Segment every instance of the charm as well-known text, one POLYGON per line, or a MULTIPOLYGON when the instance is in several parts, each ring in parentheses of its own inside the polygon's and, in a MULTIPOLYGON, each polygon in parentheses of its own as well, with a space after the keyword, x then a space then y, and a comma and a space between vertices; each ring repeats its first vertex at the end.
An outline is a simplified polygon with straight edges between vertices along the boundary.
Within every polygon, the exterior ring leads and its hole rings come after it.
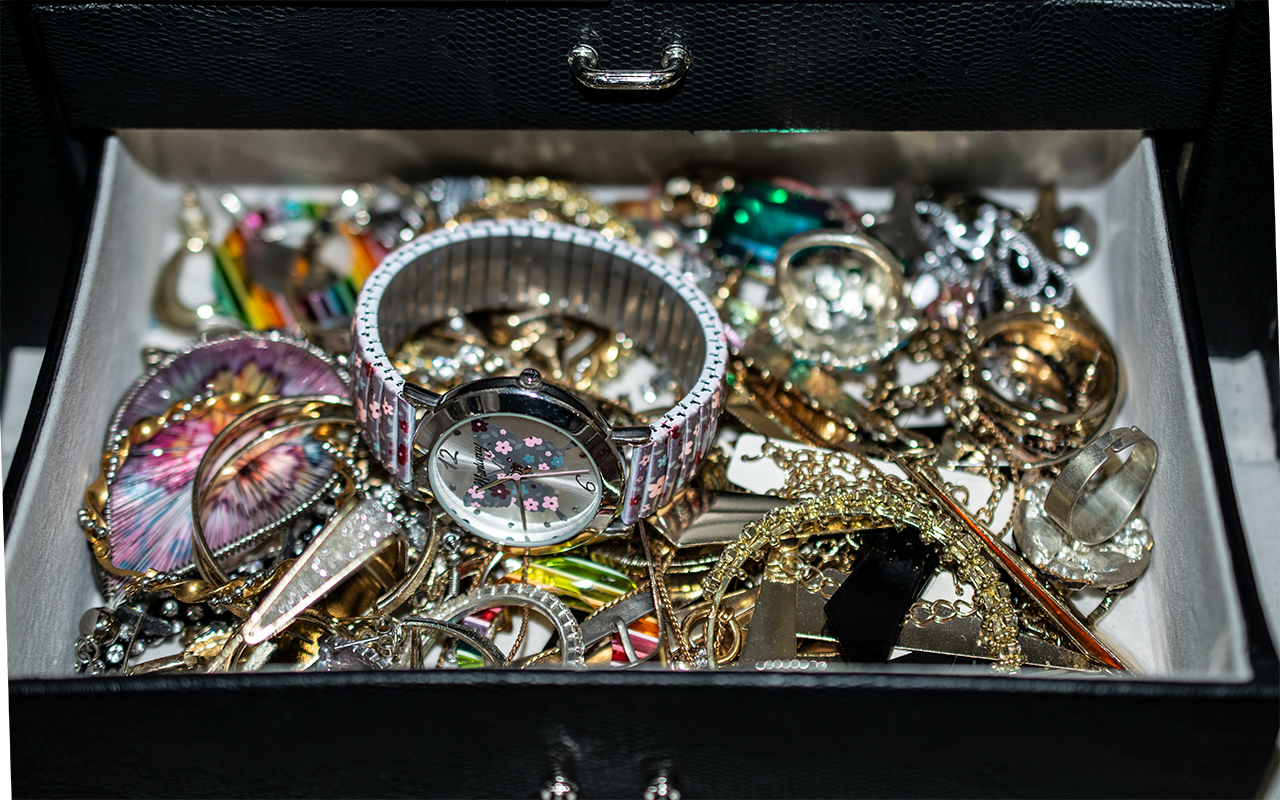
POLYGON ((593 611, 636 589, 634 582, 624 574, 605 565, 582 558, 559 555, 530 560, 526 569, 510 563, 508 573, 502 582, 522 582, 537 586, 559 597, 571 608, 587 611, 593 611))
POLYGON ((80 622, 80 637, 75 643, 77 670, 93 675, 125 669, 130 658, 141 654, 149 644, 174 635, 179 625, 122 604, 114 609, 92 608, 83 615, 80 622))
POLYGON ((223 309, 212 304, 203 304, 195 308, 186 307, 179 296, 178 287, 187 255, 207 251, 211 237, 209 220, 200 204, 197 190, 193 186, 183 192, 178 219, 184 242, 166 264, 157 279, 152 301, 152 312, 160 323, 180 333, 191 335, 221 328, 236 330, 243 328, 243 323, 238 319, 226 315, 223 309))
POLYGON ((796 658, 797 646, 796 638, 798 613, 799 586, 796 576, 799 567, 798 546, 793 540, 773 548, 768 556, 752 616, 752 623, 747 631, 740 658, 744 663, 772 660, 790 660, 796 658))
MULTIPOLYGON (((736 661, 740 656, 746 630, 753 616, 760 590, 759 586, 726 594, 715 612, 718 621, 714 635, 717 665, 724 666, 736 661)), ((711 602, 703 601, 685 607, 676 614, 681 623, 681 632, 684 642, 697 652, 705 655, 706 624, 713 611, 711 602)))
POLYGON ((722 195, 709 229, 709 242, 726 268, 738 267, 765 278, 774 277, 774 265, 779 256, 779 249, 787 239, 803 232, 825 228, 843 228, 851 223, 853 213, 846 204, 817 197, 803 190, 798 184, 788 187, 756 180, 747 180, 740 183, 722 195))
MULTIPOLYGON (((957 657, 982 661, 990 660, 990 656, 980 644, 982 636, 982 621, 975 613, 962 613, 943 600, 932 603, 918 602, 913 605, 902 626, 894 647, 900 650, 957 657)), ((1096 673, 1098 668, 1083 655, 1027 634, 1020 633, 1018 639, 1023 651, 1026 666, 1051 668, 1096 673)))
POLYGON ((329 635, 320 639, 316 660, 302 671, 317 672, 331 672, 381 670, 389 667, 391 662, 376 650, 362 643, 340 636, 329 635))
POLYGON ((1044 256, 1027 234, 1006 228, 1000 234, 992 267, 979 286, 980 306, 989 314, 1013 310, 1029 303, 1065 308, 1074 298, 1074 281, 1060 264, 1044 256))

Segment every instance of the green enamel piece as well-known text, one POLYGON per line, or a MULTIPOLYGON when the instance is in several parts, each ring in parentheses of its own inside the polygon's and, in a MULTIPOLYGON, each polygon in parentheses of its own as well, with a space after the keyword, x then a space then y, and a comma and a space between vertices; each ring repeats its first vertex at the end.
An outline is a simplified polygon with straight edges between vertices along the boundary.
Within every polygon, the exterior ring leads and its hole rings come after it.
MULTIPOLYGON (((527 576, 527 581, 563 598, 568 606, 579 610, 590 611, 634 589, 636 584, 623 573, 601 564, 581 558, 570 556, 552 556, 530 561, 527 576)), ((516 570, 510 577, 518 578, 520 573, 516 570)))
POLYGON ((770 277, 778 247, 790 237, 801 232, 838 225, 838 215, 834 205, 826 201, 759 181, 749 180, 723 196, 708 232, 720 258, 770 277))

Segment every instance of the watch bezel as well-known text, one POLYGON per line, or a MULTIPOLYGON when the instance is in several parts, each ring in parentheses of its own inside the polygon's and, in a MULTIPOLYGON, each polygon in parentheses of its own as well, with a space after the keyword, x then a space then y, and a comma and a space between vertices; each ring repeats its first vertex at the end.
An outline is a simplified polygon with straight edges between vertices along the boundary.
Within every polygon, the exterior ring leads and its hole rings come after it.
MULTIPOLYGON (((411 465, 415 488, 439 496, 431 482, 430 464, 447 433, 460 423, 478 416, 502 414, 526 417, 561 430, 573 437, 592 460, 600 476, 600 503, 596 515, 580 528, 572 529, 563 537, 538 543, 533 549, 552 548, 563 549, 567 543, 577 544, 601 534, 619 512, 626 483, 626 461, 611 440, 611 427, 594 408, 568 391, 545 384, 538 388, 527 388, 516 376, 479 380, 453 389, 441 396, 439 403, 422 421, 414 435, 414 454, 411 465)), ((505 546, 522 547, 517 541, 490 537, 471 530, 475 535, 505 546)))

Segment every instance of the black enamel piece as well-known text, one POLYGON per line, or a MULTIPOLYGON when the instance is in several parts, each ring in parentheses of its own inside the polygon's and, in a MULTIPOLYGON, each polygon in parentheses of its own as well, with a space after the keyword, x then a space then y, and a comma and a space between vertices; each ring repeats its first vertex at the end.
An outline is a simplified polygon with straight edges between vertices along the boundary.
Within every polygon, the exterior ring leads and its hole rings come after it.
POLYGON ((849 576, 826 604, 825 612, 829 625, 839 640, 846 661, 883 663, 887 661, 897 639, 904 617, 938 567, 938 556, 933 548, 921 541, 918 530, 909 526, 903 530, 881 529, 864 533, 860 559, 849 576))

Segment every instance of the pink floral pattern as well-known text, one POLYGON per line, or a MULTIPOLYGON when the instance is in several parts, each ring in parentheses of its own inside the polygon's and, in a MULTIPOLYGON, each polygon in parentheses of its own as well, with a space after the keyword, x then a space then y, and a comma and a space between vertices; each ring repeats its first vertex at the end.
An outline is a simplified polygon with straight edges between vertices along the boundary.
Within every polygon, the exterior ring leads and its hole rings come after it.
POLYGON ((658 497, 662 493, 666 483, 666 476, 659 476, 657 480, 650 484, 648 488, 648 496, 652 499, 658 497))

